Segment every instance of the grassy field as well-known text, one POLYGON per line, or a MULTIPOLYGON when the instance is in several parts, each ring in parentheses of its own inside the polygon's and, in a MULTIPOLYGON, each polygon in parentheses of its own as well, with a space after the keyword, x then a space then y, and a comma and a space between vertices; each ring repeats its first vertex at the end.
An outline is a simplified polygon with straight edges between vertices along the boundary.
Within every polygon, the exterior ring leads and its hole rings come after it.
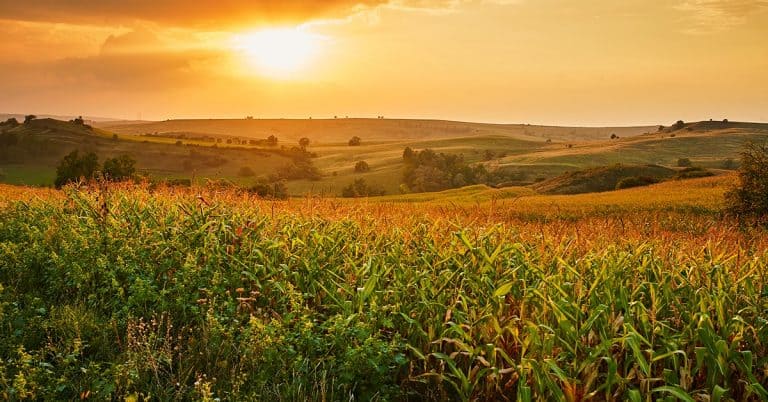
POLYGON ((360 178, 392 195, 400 194, 403 177, 402 151, 407 147, 418 150, 429 148, 438 152, 463 155, 467 163, 484 164, 488 170, 506 172, 511 178, 505 186, 526 186, 578 170, 617 164, 657 164, 673 168, 679 158, 688 158, 696 165, 715 169, 723 167, 727 159, 738 159, 738 152, 748 140, 768 140, 768 126, 763 124, 704 122, 691 124, 680 130, 659 132, 653 127, 604 128, 581 128, 486 124, 440 121, 380 119, 277 120, 177 120, 161 122, 102 122, 93 130, 51 119, 41 119, 12 129, 21 136, 47 145, 50 149, 38 156, 19 161, 0 161, 0 181, 15 184, 43 185, 52 183, 56 165, 63 155, 74 149, 96 152, 103 159, 125 153, 135 158, 141 173, 160 178, 193 178, 201 183, 209 179, 222 179, 246 186, 267 177, 292 161, 279 151, 296 146, 298 137, 306 136, 312 140, 308 150, 317 156, 311 160, 323 176, 318 180, 293 180, 287 183, 288 191, 296 197, 308 194, 338 196, 344 187, 360 178), (249 138, 263 139, 270 135, 278 136, 278 147, 238 145, 249 138), (363 173, 354 172, 354 165, 365 160, 372 169, 363 173), (348 146, 347 141, 353 134, 362 137, 361 146, 348 146), (240 169, 250 168, 255 176, 239 176, 240 169), (618 134, 621 138, 610 140, 610 134, 618 134))
POLYGON ((68 188, 65 192, 0 185, 0 383, 4 399, 21 399, 300 400, 527 400, 546 401, 619 400, 756 400, 768 398, 767 314, 768 236, 763 230, 743 229, 722 214, 723 196, 735 179, 727 175, 603 193, 562 196, 537 195, 527 188, 495 189, 477 186, 440 193, 353 200, 307 197, 274 202, 219 188, 195 187, 187 189, 121 185, 68 188))

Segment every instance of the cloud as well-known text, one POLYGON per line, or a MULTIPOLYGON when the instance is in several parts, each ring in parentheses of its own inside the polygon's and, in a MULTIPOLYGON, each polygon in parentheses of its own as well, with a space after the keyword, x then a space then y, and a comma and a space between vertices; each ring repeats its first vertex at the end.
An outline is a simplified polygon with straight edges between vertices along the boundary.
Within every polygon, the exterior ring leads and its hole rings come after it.
POLYGON ((768 9, 768 0, 684 0, 674 8, 689 13, 687 20, 688 26, 684 31, 691 34, 702 34, 713 33, 723 31, 745 23, 750 15, 763 10, 768 9))
POLYGON ((160 24, 184 27, 208 27, 213 28, 269 22, 304 21, 352 11, 357 7, 374 6, 388 2, 384 0, 223 0, 216 1, 202 0, 26 0, 0 0, 0 19, 100 25, 119 23, 132 23, 136 21, 148 21, 160 24))

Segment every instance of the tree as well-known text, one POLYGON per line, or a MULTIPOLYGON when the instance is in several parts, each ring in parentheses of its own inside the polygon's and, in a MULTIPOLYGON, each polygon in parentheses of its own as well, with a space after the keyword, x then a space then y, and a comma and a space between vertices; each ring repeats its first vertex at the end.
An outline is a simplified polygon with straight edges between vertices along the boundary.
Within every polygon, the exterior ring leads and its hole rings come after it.
POLYGON ((617 139, 620 137, 614 133, 612 135, 611 133, 610 139, 617 139))
POLYGON ((114 181, 121 181, 132 178, 136 171, 135 167, 136 161, 128 155, 122 155, 115 158, 105 160, 102 169, 104 176, 108 179, 114 181))
POLYGON ((38 117, 34 115, 28 115, 26 116, 25 117, 24 124, 28 124, 29 123, 38 117))
POLYGON ((62 159, 57 167, 55 182, 54 183, 57 189, 68 183, 82 179, 89 180, 93 178, 98 170, 98 157, 93 152, 80 156, 79 152, 76 150, 68 154, 62 159))
POLYGON ((370 171, 370 167, 368 163, 365 161, 360 161, 355 164, 354 171, 358 173, 366 172, 370 171))
POLYGON ((349 140, 348 145, 351 146, 360 146, 361 144, 361 138, 357 136, 354 136, 349 140))
POLYGON ((299 145, 302 150, 304 150, 310 145, 310 141, 309 138, 305 137, 302 137, 299 141, 299 145))
POLYGON ((670 127, 674 130, 679 130, 685 127, 685 122, 681 120, 678 120, 675 124, 670 127))
POLYGON ((6 125, 10 125, 12 127, 18 126, 19 124, 18 120, 14 117, 12 117, 8 119, 2 124, 6 125))
POLYGON ((272 135, 270 135, 266 140, 267 145, 272 146, 276 146, 278 142, 278 140, 276 136, 272 135))
POLYGON ((768 224, 768 143, 759 144, 752 142, 747 144, 741 155, 741 161, 739 171, 739 185, 726 195, 730 212, 742 219, 754 219, 757 223, 768 224))
POLYGON ((260 197, 270 199, 288 199, 288 190, 286 185, 284 181, 279 180, 270 183, 262 181, 257 182, 250 189, 250 191, 256 194, 260 197))
POLYGON ((677 166, 680 167, 691 167, 692 165, 692 163, 690 159, 688 158, 679 158, 677 162, 677 166))
POLYGON ((342 190, 342 196, 348 198, 353 198, 384 195, 386 193, 383 189, 374 187, 367 184, 365 180, 361 178, 356 180, 348 186, 342 190))

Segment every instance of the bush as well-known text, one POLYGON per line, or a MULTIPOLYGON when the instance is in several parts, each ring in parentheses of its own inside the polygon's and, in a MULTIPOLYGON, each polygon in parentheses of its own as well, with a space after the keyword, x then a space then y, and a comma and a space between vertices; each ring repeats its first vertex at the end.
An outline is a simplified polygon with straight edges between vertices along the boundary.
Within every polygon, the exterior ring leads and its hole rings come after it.
POLYGON ((271 183, 260 181, 253 185, 249 190, 254 193, 263 198, 274 199, 279 199, 283 200, 288 198, 288 190, 286 185, 284 181, 276 181, 271 183))
POLYGON ((115 158, 105 160, 103 167, 103 173, 109 180, 119 181, 128 179, 134 176, 136 170, 135 167, 136 161, 128 155, 122 155, 115 158))
POLYGON ((685 122, 681 120, 678 120, 676 123, 671 126, 671 129, 674 130, 679 130, 685 127, 685 122))
POLYGON ((755 143, 749 143, 741 154, 741 161, 739 171, 739 185, 726 195, 730 211, 741 219, 753 219, 764 224, 768 223, 768 143, 759 144, 755 143))
POLYGON ((354 136, 349 140, 348 145, 351 146, 360 146, 361 144, 361 138, 357 136, 354 136))
POLYGON ((636 187, 645 186, 653 184, 658 183, 659 180, 655 178, 643 176, 637 177, 632 177, 622 178, 616 185, 615 189, 618 190, 636 187))
POLYGON ((355 164, 354 171, 358 173, 366 172, 370 171, 370 167, 368 163, 365 161, 360 161, 355 164))
POLYGON ((252 168, 247 166, 242 166, 238 171, 238 176, 243 177, 250 177, 255 176, 255 172, 252 168))
POLYGON ((89 180, 94 177, 99 167, 98 158, 95 153, 88 153, 81 156, 76 149, 64 157, 57 167, 54 185, 59 188, 68 183, 82 179, 89 180))
POLYGON ((728 170, 734 170, 738 167, 736 162, 735 162, 733 158, 729 158, 722 162, 722 168, 728 170))
POLYGON ((692 165, 692 163, 690 159, 688 158, 679 158, 677 161, 677 166, 680 167, 691 167, 692 165))
POLYGON ((352 183, 346 187, 342 190, 342 196, 348 198, 353 198, 384 195, 385 191, 381 188, 377 188, 367 184, 367 182, 363 179, 357 179, 352 183))
POLYGON ((677 173, 675 177, 678 179, 687 179, 694 178, 709 177, 714 175, 713 173, 703 168, 699 167, 690 167, 683 169, 677 173))

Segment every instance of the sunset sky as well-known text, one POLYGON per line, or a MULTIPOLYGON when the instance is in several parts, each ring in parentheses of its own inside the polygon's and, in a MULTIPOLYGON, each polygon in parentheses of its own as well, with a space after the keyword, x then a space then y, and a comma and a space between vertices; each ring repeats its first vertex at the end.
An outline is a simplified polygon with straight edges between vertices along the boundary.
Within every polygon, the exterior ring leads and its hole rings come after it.
POLYGON ((678 120, 723 119, 768 122, 768 0, 406 0, 394 1, 218 0, 0 0, 0 112, 99 116, 133 119, 240 117, 324 118, 333 116, 427 118, 495 122, 571 125, 619 125, 668 123, 678 120))

